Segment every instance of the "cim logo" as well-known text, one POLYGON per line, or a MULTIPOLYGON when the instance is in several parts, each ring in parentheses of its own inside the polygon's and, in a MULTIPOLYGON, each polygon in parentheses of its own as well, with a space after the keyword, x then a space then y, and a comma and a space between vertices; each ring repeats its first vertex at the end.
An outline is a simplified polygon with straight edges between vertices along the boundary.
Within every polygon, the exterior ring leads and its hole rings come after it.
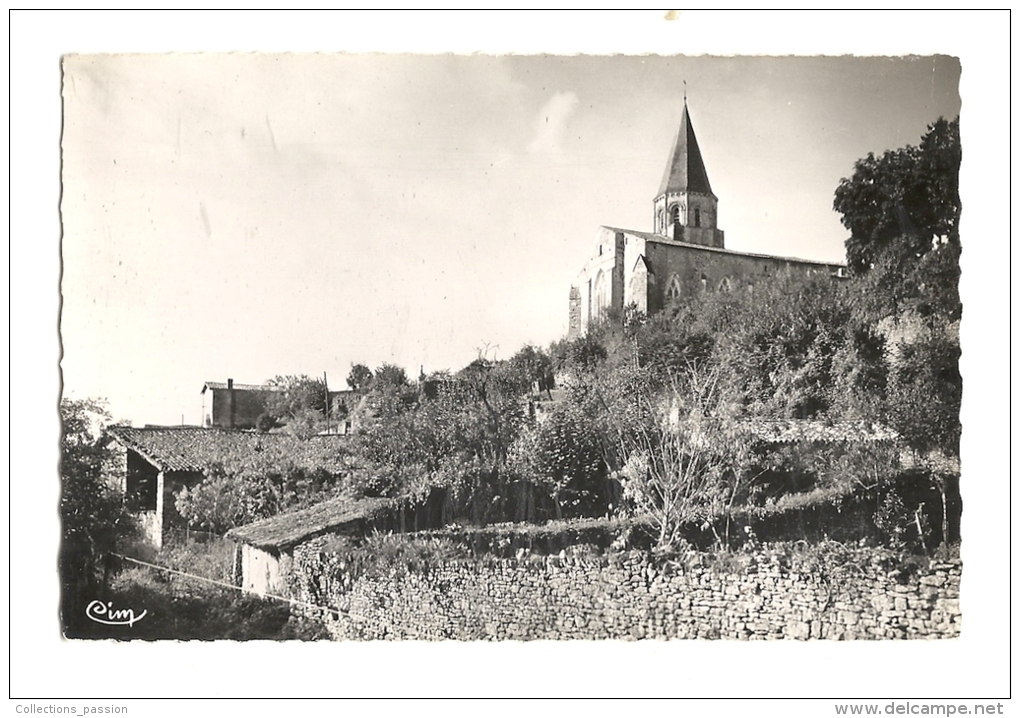
POLYGON ((86 616, 95 622, 107 625, 121 625, 132 626, 146 615, 147 610, 143 610, 140 614, 136 616, 133 609, 114 609, 112 602, 104 603, 98 600, 92 600, 85 609, 86 616))

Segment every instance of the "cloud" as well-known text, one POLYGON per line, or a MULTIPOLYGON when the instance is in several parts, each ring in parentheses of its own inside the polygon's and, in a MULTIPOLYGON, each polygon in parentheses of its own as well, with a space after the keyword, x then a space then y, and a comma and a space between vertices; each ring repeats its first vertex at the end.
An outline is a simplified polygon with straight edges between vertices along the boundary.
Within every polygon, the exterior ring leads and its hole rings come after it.
POLYGON ((542 107, 537 118, 535 135, 527 149, 529 153, 558 153, 567 124, 578 102, 578 96, 572 92, 558 92, 542 107))

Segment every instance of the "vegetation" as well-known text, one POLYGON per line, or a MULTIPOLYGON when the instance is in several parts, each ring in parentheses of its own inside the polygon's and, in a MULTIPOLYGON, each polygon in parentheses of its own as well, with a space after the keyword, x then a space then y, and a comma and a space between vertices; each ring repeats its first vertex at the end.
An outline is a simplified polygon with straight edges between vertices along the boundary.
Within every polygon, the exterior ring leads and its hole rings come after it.
POLYGON ((291 433, 300 438, 309 438, 325 428, 329 408, 327 387, 324 380, 311 378, 305 375, 297 376, 278 376, 267 383, 276 390, 268 395, 266 418, 259 422, 259 428, 278 426, 284 426, 291 433))
POLYGON ((865 274, 874 269, 885 253, 894 252, 913 261, 946 244, 959 246, 959 219, 960 215, 959 170, 962 158, 958 119, 950 121, 941 118, 928 128, 919 145, 887 151, 879 158, 871 154, 856 162, 853 175, 842 180, 836 190, 833 206, 842 216, 842 223, 852 233, 846 244, 848 265, 855 274, 865 274))
MULTIPOLYGON (((329 638, 326 628, 317 619, 292 614, 289 603, 247 594, 195 578, 118 561, 118 569, 112 577, 104 599, 119 608, 133 608, 138 613, 145 611, 144 618, 131 626, 109 626, 90 621, 77 621, 67 636, 82 638, 113 638, 121 640, 154 640, 165 639, 188 640, 316 640, 329 638)), ((222 582, 229 582, 234 543, 221 539, 198 540, 174 535, 158 555, 152 557, 154 562, 192 575, 222 582)))
MULTIPOLYGON (((883 516, 871 525, 875 541, 906 536, 923 548, 933 535, 920 513, 941 506, 939 540, 949 540, 959 433, 958 254, 958 122, 941 120, 931 126, 919 145, 861 159, 836 190, 834 204, 851 234, 846 246, 854 277, 844 282, 782 273, 756 281, 752 291, 707 292, 649 318, 631 307, 592 325, 583 336, 542 349, 528 345, 506 361, 481 356, 462 370, 410 380, 401 367, 353 365, 347 383, 363 396, 350 415, 356 429, 345 458, 347 470, 328 490, 357 496, 410 496, 420 503, 441 501, 443 518, 473 525, 600 516, 644 516, 655 526, 656 540, 663 548, 695 533, 709 532, 721 547, 736 543, 735 523, 820 502, 836 505, 854 496, 884 501, 883 516), (855 422, 893 427, 903 440, 901 446, 836 441, 772 445, 747 428, 755 422, 799 419, 828 423, 855 422), (879 498, 895 493, 902 449, 914 453, 913 464, 939 496, 938 501, 879 498), (563 384, 552 402, 557 377, 563 384)), ((215 515, 221 527, 289 507, 317 479, 261 467, 211 472, 211 480, 178 503, 193 517, 215 515)), ((280 395, 289 422, 299 422, 301 411, 313 408, 321 387, 289 377, 293 390, 280 395)))
MULTIPOLYGON (((594 542, 626 545, 648 528, 661 555, 706 538, 725 550, 771 539, 794 526, 807 539, 806 515, 831 508, 848 527, 864 511, 865 520, 847 540, 927 551, 954 540, 958 501, 961 380, 959 369, 959 133, 957 121, 938 120, 916 146, 861 159, 836 190, 834 204, 851 234, 846 246, 852 277, 846 281, 781 274, 754 283, 753 291, 707 292, 648 318, 632 307, 592 325, 584 335, 543 349, 527 345, 506 361, 480 356, 461 370, 410 379, 400 366, 353 364, 347 382, 360 398, 348 409, 355 431, 345 446, 325 456, 306 451, 327 415, 325 383, 304 376, 277 377, 271 406, 259 428, 285 427, 295 444, 227 457, 208 468, 206 481, 179 494, 175 505, 192 525, 215 532, 334 496, 409 497, 419 504, 440 505, 443 524, 467 523, 470 546, 532 547, 536 534, 492 527, 583 519, 605 522, 619 536, 594 542), (823 439, 784 443, 754 432, 758 423, 792 421, 893 427, 899 442, 823 439)), ((64 422, 61 573, 66 601, 76 601, 106 584, 103 560, 127 525, 109 487, 117 482, 98 428, 109 419, 100 403, 65 401, 60 405, 64 422)), ((336 547, 360 571, 388 570, 458 555, 464 547, 441 535, 407 542, 378 535, 336 547)), ((263 610, 233 598, 224 603, 224 623, 263 610)), ((158 579, 124 575, 117 591, 148 591, 158 579)), ((200 613, 201 600, 175 584, 171 595, 200 613)))
POLYGON ((108 553, 114 549, 118 539, 128 533, 131 526, 123 507, 120 492, 121 470, 116 466, 115 457, 101 431, 112 420, 102 401, 90 399, 78 400, 63 398, 60 404, 62 426, 60 471, 61 479, 60 510, 62 533, 59 561, 61 582, 61 609, 65 628, 83 613, 85 605, 102 591, 109 573, 108 553))
POLYGON ((336 496, 343 488, 344 454, 335 442, 280 437, 277 441, 262 443, 257 451, 238 450, 224 453, 206 471, 206 479, 192 487, 182 489, 175 498, 176 509, 191 526, 221 534, 234 527, 272 516, 284 510, 301 508, 336 496))

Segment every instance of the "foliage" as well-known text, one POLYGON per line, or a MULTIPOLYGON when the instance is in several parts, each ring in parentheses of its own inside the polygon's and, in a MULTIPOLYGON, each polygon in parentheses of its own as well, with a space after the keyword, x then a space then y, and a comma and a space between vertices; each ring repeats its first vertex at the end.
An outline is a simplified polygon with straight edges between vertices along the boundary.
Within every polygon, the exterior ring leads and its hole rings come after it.
POLYGON ((598 515, 606 510, 605 487, 606 477, 601 445, 595 426, 573 404, 555 406, 543 420, 522 430, 510 450, 511 471, 522 480, 531 480, 553 500, 556 518, 598 515))
POLYGON ((369 387, 373 379, 373 374, 367 365, 360 364, 353 364, 346 380, 347 386, 356 392, 365 392, 369 387))
POLYGON ((553 360, 546 352, 529 344, 521 348, 510 360, 510 365, 514 372, 525 378, 536 392, 546 392, 547 396, 551 397, 551 390, 556 387, 553 369, 553 360))
POLYGON ((848 265, 855 275, 867 273, 895 240, 901 239, 901 249, 916 257, 922 256, 940 243, 958 244, 960 205, 958 178, 961 156, 958 119, 950 121, 941 118, 928 128, 919 145, 886 151, 880 158, 871 153, 855 163, 853 176, 842 179, 836 191, 833 206, 841 215, 844 226, 852 232, 846 244, 848 265))
POLYGON ((111 420, 104 401, 95 399, 77 400, 62 398, 60 404, 62 426, 60 471, 61 479, 60 511, 62 530, 60 564, 65 616, 81 599, 99 586, 104 568, 103 562, 107 554, 114 549, 118 539, 131 529, 130 521, 124 511, 119 491, 123 468, 116 466, 116 456, 102 432, 111 420))
POLYGON ((205 479, 196 485, 182 489, 176 497, 175 504, 179 513, 193 526, 221 533, 231 528, 274 515, 284 510, 303 507, 339 494, 343 476, 339 468, 343 464, 344 455, 331 445, 307 447, 304 440, 295 437, 284 441, 267 442, 254 452, 243 450, 225 454, 207 470, 205 479), (326 465, 338 468, 327 470, 326 465))
POLYGON ((375 373, 372 380, 372 386, 380 389, 407 387, 409 383, 405 370, 403 368, 393 364, 384 363, 376 369, 375 373))
POLYGON ((959 456, 961 381, 958 365, 960 351, 956 325, 963 313, 958 290, 960 249, 958 176, 961 158, 959 122, 940 119, 929 127, 919 146, 887 152, 879 159, 871 155, 857 163, 853 177, 842 181, 835 195, 834 208, 843 214, 843 223, 853 233, 847 241, 848 262, 856 276, 848 300, 860 322, 887 327, 890 340, 889 376, 884 414, 918 458, 933 464, 927 471, 942 500, 942 537, 948 537, 947 488, 956 473, 938 468, 959 456))
POLYGON ((162 547, 152 562, 169 568, 218 581, 228 582, 232 580, 234 554, 238 544, 233 541, 213 534, 191 533, 178 530, 166 531, 162 547))
POLYGON ((902 346, 891 376, 889 396, 890 418, 894 427, 904 438, 909 447, 919 453, 939 451, 958 458, 961 429, 959 418, 962 396, 962 378, 959 371, 960 344, 954 339, 928 335, 915 342, 902 346))
POLYGON ((649 525, 642 519, 633 517, 554 519, 543 523, 531 522, 507 522, 478 526, 449 525, 441 529, 427 532, 428 535, 445 537, 459 544, 469 547, 474 555, 509 557, 514 556, 520 558, 524 555, 547 555, 572 551, 571 547, 581 546, 594 547, 602 551, 614 550, 621 537, 631 537, 634 528, 647 529, 649 525))
POLYGON ((329 639, 329 635, 323 624, 312 618, 293 616, 288 603, 243 593, 189 578, 126 564, 113 578, 106 600, 119 607, 144 607, 146 613, 143 619, 132 626, 107 626, 86 620, 76 621, 67 632, 68 637, 97 639, 112 638, 119 640, 313 640, 329 639))
POLYGON ((351 583, 363 576, 378 578, 390 575, 418 572, 441 563, 467 557, 467 553, 463 547, 445 537, 408 535, 375 532, 357 540, 339 536, 330 537, 321 543, 321 551, 338 555, 343 563, 344 580, 351 583))
POLYGON ((316 434, 324 427, 328 403, 326 383, 322 380, 311 378, 305 375, 297 376, 278 376, 267 383, 277 391, 270 392, 267 402, 267 413, 278 423, 287 427, 288 431, 301 438, 307 438, 316 434))

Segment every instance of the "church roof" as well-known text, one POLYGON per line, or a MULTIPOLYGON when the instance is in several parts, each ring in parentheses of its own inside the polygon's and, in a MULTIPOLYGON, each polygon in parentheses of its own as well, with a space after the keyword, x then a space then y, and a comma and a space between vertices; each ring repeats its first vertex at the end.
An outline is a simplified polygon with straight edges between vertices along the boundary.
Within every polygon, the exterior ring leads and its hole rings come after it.
POLYGON ((674 240, 660 234, 603 225, 600 229, 623 234, 659 244, 682 247, 694 251, 774 260, 778 262, 786 262, 815 265, 833 268, 845 267, 843 263, 827 261, 741 251, 725 248, 713 247, 674 240))
POLYGON ((665 170, 658 195, 676 192, 694 192, 708 194, 713 194, 701 154, 690 119, 687 106, 685 101, 681 122, 670 153, 670 158, 665 170))

